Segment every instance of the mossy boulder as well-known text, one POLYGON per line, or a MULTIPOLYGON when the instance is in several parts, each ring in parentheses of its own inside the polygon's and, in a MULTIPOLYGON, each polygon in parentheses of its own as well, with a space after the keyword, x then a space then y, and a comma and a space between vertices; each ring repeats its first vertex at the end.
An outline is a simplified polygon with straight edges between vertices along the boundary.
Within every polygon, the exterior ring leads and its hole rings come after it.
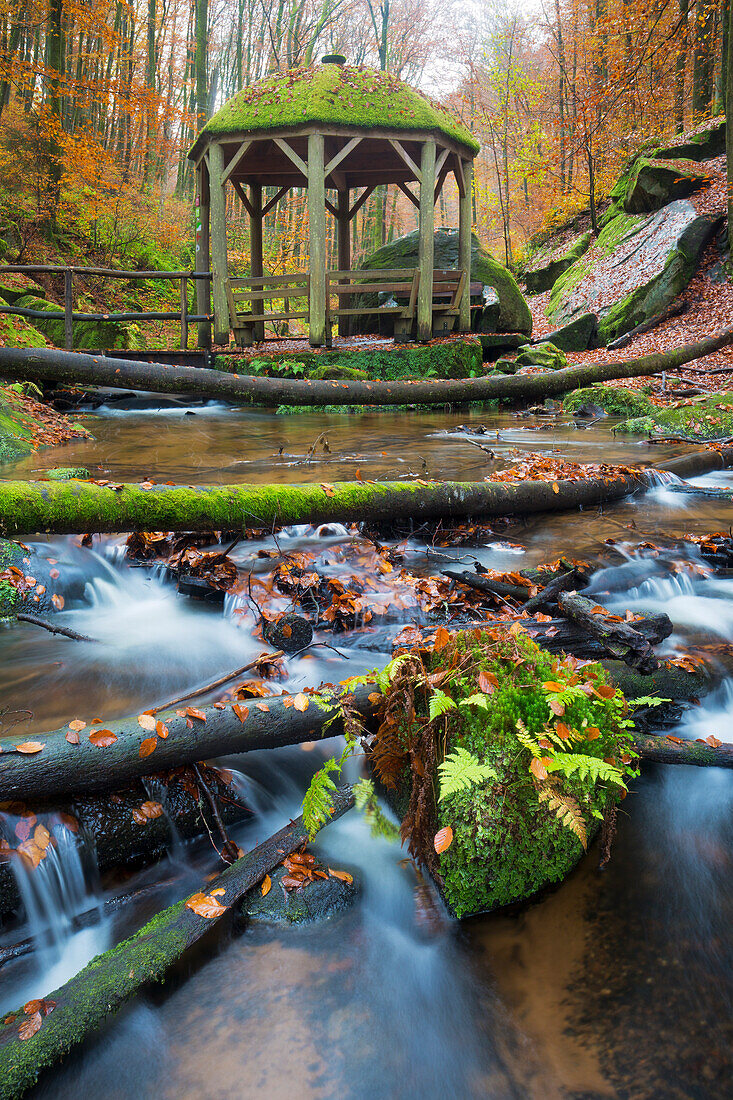
POLYGON ((520 348, 515 361, 519 367, 528 366, 540 366, 547 370, 555 370, 564 368, 568 366, 568 358, 562 350, 550 342, 543 342, 533 346, 526 345, 520 348))
MULTIPOLYGON (((99 349, 138 350, 144 346, 139 326, 129 322, 76 320, 73 325, 73 348, 99 349)), ((63 319, 32 318, 32 325, 59 348, 65 345, 65 328, 63 319)), ((15 304, 19 307, 44 313, 52 313, 63 312, 62 306, 32 294, 27 294, 18 299, 15 304)))
POLYGON ((696 161, 702 161, 715 158, 726 152, 726 123, 724 118, 715 120, 684 141, 654 150, 653 156, 656 160, 669 159, 686 159, 696 161))
MULTIPOLYGON (((499 305, 497 329, 502 332, 531 334, 532 326, 531 313, 514 276, 484 249, 476 235, 472 233, 471 262, 471 281, 481 283, 484 290, 495 291, 499 305)), ((418 263, 419 234, 417 230, 393 241, 376 251, 363 262, 362 269, 369 270, 384 268, 415 268, 418 263)), ((436 269, 455 269, 458 264, 458 230, 443 227, 434 232, 434 265, 436 269)), ((364 317, 364 323, 371 323, 372 318, 364 317)))
POLYGON ((566 250, 558 257, 549 251, 549 259, 547 247, 540 249, 531 256, 528 267, 524 270, 523 277, 526 292, 531 295, 543 293, 551 289, 559 276, 587 251, 592 239, 590 232, 585 232, 576 238, 566 250))
POLYGON ((81 480, 85 480, 89 478, 90 474, 88 469, 83 467, 78 467, 74 468, 52 468, 45 471, 44 474, 45 478, 52 481, 65 481, 77 479, 81 480))
POLYGON ((564 325, 591 311, 598 315, 598 342, 605 344, 666 309, 685 289, 696 272, 701 255, 717 229, 720 219, 714 215, 698 215, 688 200, 678 199, 659 211, 646 215, 627 214, 617 208, 590 249, 557 280, 551 294, 546 316, 564 325))
POLYGON ((574 413, 590 406, 614 416, 646 416, 653 408, 647 397, 639 392, 624 387, 600 384, 575 390, 563 399, 563 410, 568 413, 574 413))
MULTIPOLYGON (((583 856, 605 814, 625 793, 625 782, 633 770, 633 744, 622 724, 627 706, 622 694, 611 685, 601 664, 578 665, 572 658, 561 660, 540 650, 524 633, 470 631, 458 634, 443 649, 405 656, 391 672, 386 715, 390 716, 390 691, 400 691, 403 678, 412 675, 415 717, 400 729, 402 744, 419 761, 428 751, 435 760, 437 774, 421 779, 419 768, 406 774, 421 792, 439 791, 434 828, 452 830, 452 841, 433 864, 433 874, 450 909, 459 919, 526 901, 543 888, 563 880, 583 856)), ((374 750, 379 761, 381 726, 374 750)))
POLYGON ((547 335, 546 340, 566 352, 577 352, 586 350, 595 346, 596 337, 598 328, 598 318, 596 314, 590 312, 581 314, 567 324, 547 335))
POLYGON ((647 415, 629 419, 617 426, 616 431, 631 434, 667 434, 694 441, 715 440, 733 435, 733 393, 721 393, 700 401, 693 401, 664 408, 654 407, 647 415))
POLYGON ((623 201, 624 210, 628 213, 639 213, 656 211, 677 199, 685 198, 698 190, 708 182, 709 177, 695 161, 680 159, 657 160, 640 157, 635 162, 629 176, 623 201))
POLYGON ((289 874, 285 867, 279 866, 270 874, 271 884, 269 891, 263 896, 260 884, 247 893, 241 902, 241 912, 247 919, 278 924, 307 924, 325 921, 353 907, 361 894, 361 884, 355 871, 346 871, 353 878, 351 883, 335 877, 317 878, 298 888, 285 890, 281 880, 289 874))
POLYGON ((0 464, 15 461, 32 453, 33 449, 33 443, 32 420, 23 410, 21 405, 11 387, 0 388, 0 464))
POLYGON ((16 315, 0 313, 0 346, 18 348, 39 348, 52 346, 47 337, 32 325, 31 321, 24 317, 16 315))
POLYGON ((342 363, 322 364, 309 372, 309 377, 315 379, 356 380, 366 380, 370 377, 367 371, 342 363))
POLYGON ((42 288, 28 276, 22 273, 4 272, 0 274, 0 296, 8 305, 15 305, 21 297, 28 295, 38 295, 42 294, 42 288))

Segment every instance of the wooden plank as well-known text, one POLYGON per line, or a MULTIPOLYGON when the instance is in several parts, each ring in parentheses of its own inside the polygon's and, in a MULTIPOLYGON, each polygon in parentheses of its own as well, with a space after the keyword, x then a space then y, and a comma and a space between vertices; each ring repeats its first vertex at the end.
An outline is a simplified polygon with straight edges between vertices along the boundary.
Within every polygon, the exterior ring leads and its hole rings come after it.
POLYGON ((328 274, 330 278, 351 278, 363 280, 371 278, 386 278, 390 279, 399 278, 411 279, 416 268, 391 269, 386 268, 341 270, 329 270, 328 274))
POLYGON ((472 180, 473 166, 471 161, 467 161, 462 166, 462 173, 464 184, 463 192, 459 198, 459 220, 458 263, 464 275, 465 280, 459 305, 460 309, 458 327, 460 332, 466 333, 471 331, 470 298, 471 251, 472 213, 473 208, 472 197, 472 180))
POLYGON ((339 216, 339 211, 330 201, 326 199, 324 203, 326 210, 337 220, 339 216))
POLYGON ((64 273, 64 318, 65 348, 69 351, 73 350, 73 273, 71 269, 67 269, 64 273))
POLYGON ((241 291, 232 290, 232 296, 235 302, 242 301, 246 301, 259 302, 272 299, 279 300, 285 296, 297 298, 306 296, 307 291, 306 287, 299 288, 283 287, 281 288, 269 288, 241 291))
POLYGON ((349 220, 351 221, 361 207, 368 199, 376 188, 376 185, 371 185, 366 187, 362 194, 355 202, 349 210, 349 220))
POLYGON ((411 202, 419 211, 419 200, 408 187, 404 182, 398 181, 397 185, 400 190, 411 202))
MULTIPOLYGON (((308 166, 288 143, 288 142, 276 136, 273 140, 277 147, 281 149, 302 174, 304 177, 309 178, 308 166)), ((319 136, 323 141, 323 134, 319 135, 310 135, 313 136, 319 136)), ((310 136, 309 138, 309 161, 310 159, 310 136)))
MULTIPOLYGON (((348 189, 339 189, 337 199, 338 208, 337 227, 337 242, 338 264, 339 269, 348 270, 350 266, 351 256, 351 238, 349 212, 350 197, 348 189)), ((340 317, 338 328, 339 336, 347 338, 350 334, 350 326, 346 317, 340 317)), ((342 301, 339 297, 339 308, 342 301)), ((331 272, 327 277, 331 279, 331 272)))
POLYGON ((422 181, 422 168, 418 168, 412 158, 402 145, 400 141, 391 137, 388 140, 399 156, 407 166, 413 175, 414 179, 421 183, 422 181))
POLYGON ((419 258, 420 280, 417 299, 417 335, 419 340, 427 342, 432 338, 433 259, 434 255, 434 198, 436 145, 434 140, 427 140, 422 144, 421 161, 421 175, 419 221, 419 258))
POLYGON ((237 325, 241 326, 243 322, 251 323, 257 321, 301 319, 307 319, 309 315, 307 311, 288 311, 276 312, 266 311, 262 314, 257 314, 242 312, 236 313, 237 325))
POLYGON ((328 177, 344 158, 350 154, 362 141, 362 136, 356 136, 349 141, 338 153, 334 155, 325 167, 324 172, 325 177, 328 177))
POLYGON ((188 322, 188 280, 186 276, 182 276, 180 286, 181 316, 181 348, 185 350, 188 346, 188 331, 189 327, 188 322))
POLYGON ((235 171, 253 143, 250 139, 242 142, 239 148, 227 165, 223 172, 223 182, 226 183, 235 171))
POLYGON ((308 139, 308 192, 310 295, 309 343, 313 346, 323 346, 329 334, 326 327, 327 304, 326 299, 326 263, 324 137, 322 133, 311 133, 308 139))
POLYGON ((409 293, 412 285, 412 279, 398 282, 347 284, 340 282, 333 283, 329 275, 329 288, 331 293, 358 295, 378 293, 409 293))
POLYGON ((248 215, 252 217, 253 213, 252 206, 244 188, 240 181, 237 180, 233 181, 233 186, 248 215))
MULTIPOLYGON (((251 184, 249 189, 250 209, 250 268, 252 278, 263 278, 263 226, 262 203, 262 186, 258 184, 251 184)), ((264 323, 255 324, 254 337, 256 341, 263 341, 265 336, 264 323)), ((262 306, 258 303, 253 305, 252 312, 256 314, 262 312, 262 306)))
POLYGON ((444 148, 437 159, 435 168, 436 176, 440 176, 440 174, 443 170, 450 152, 449 148, 444 148))
POLYGON ((263 206, 262 213, 263 218, 269 213, 279 201, 290 189, 290 185, 283 185, 271 199, 263 206))
MULTIPOLYGON (((465 169, 463 158, 455 154, 453 160, 453 169, 459 193, 459 198, 462 198, 466 192, 465 169)), ((472 164, 469 160, 468 164, 472 166, 472 164)))
POLYGON ((211 256, 214 321, 214 344, 227 344, 229 339, 229 311, 226 293, 227 263, 225 192, 222 179, 223 169, 223 152, 221 146, 214 144, 209 148, 210 182, 211 256))
POLYGON ((384 307, 354 308, 331 308, 329 313, 333 316, 339 316, 343 317, 354 316, 365 314, 402 314, 405 308, 400 306, 394 307, 384 307))
POLYGON ((307 273, 298 273, 300 274, 288 275, 249 277, 232 277, 229 281, 233 287, 248 287, 259 288, 263 286, 280 286, 307 287, 309 277, 307 273))

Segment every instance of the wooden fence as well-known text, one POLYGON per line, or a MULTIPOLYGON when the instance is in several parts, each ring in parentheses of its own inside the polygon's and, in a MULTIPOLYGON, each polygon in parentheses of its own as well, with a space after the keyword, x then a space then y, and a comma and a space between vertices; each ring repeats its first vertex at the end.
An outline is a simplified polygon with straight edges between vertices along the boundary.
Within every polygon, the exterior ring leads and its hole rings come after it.
POLYGON ((157 320, 161 321, 180 320, 181 348, 187 348, 190 323, 209 323, 212 319, 212 314, 191 314, 188 310, 188 280, 212 280, 211 272, 171 271, 124 271, 111 269, 54 265, 1 265, 0 278, 5 274, 64 274, 64 311, 44 311, 8 305, 4 303, 0 304, 0 312, 25 317, 31 319, 64 320, 66 350, 73 350, 73 325, 75 321, 134 321, 157 320), (130 280, 178 280, 180 284, 180 309, 176 311, 91 313, 77 312, 73 310, 73 279, 76 274, 130 280))

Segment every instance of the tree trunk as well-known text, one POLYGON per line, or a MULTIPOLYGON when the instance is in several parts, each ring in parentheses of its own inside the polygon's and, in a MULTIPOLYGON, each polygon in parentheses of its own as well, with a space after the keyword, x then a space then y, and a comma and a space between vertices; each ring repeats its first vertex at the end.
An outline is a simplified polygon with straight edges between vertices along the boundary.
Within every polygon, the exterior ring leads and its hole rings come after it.
MULTIPOLYGON (((19 1008, 18 1014, 5 1015, 0 1030, 0 1072, 2 1076, 4 1100, 17 1100, 34 1084, 43 1068, 53 1065, 70 1049, 92 1032, 149 982, 162 980, 172 964, 209 931, 226 912, 279 864, 307 841, 307 833, 300 817, 235 862, 212 881, 203 883, 200 892, 213 900, 213 912, 209 918, 201 916, 182 900, 157 915, 131 938, 95 958, 88 966, 64 985, 50 994, 48 999, 55 1003, 52 1012, 43 1016, 40 1028, 27 1040, 20 1039, 19 1029, 29 1017, 19 1008)), ((352 790, 346 786, 333 794, 331 820, 338 818, 353 806, 352 790)))
POLYGON ((727 208, 728 220, 729 272, 733 256, 733 74, 733 21, 731 17, 733 13, 733 0, 725 0, 728 14, 728 28, 726 58, 726 153, 727 175, 727 208))
POLYGON ((225 400, 235 404, 255 404, 272 407, 282 405, 364 405, 443 404, 495 400, 534 401, 556 396, 603 381, 651 375, 672 370, 733 344, 733 327, 717 334, 663 353, 654 353, 633 359, 571 367, 530 376, 522 375, 446 380, 405 381, 340 381, 276 378, 231 374, 203 368, 178 367, 48 349, 0 348, 0 377, 16 380, 146 390, 164 393, 182 393, 225 400))
POLYGON ((713 91, 714 57, 714 38, 716 7, 715 0, 698 0, 696 9, 695 36, 693 55, 693 88, 692 103, 694 120, 707 116, 711 110, 713 91))
POLYGON ((673 740, 668 736, 659 736, 645 735, 636 733, 634 737, 636 748, 642 760, 671 764, 683 764, 695 766, 733 767, 733 744, 724 743, 714 747, 700 741, 683 741, 679 739, 673 740))
MULTIPOLYGON (((602 504, 645 491, 657 484, 654 467, 620 475, 578 480, 506 482, 386 482, 382 483, 344 482, 324 486, 320 484, 201 487, 178 487, 125 485, 118 489, 84 482, 0 482, 0 536, 11 537, 43 532, 59 534, 93 532, 99 533, 160 530, 205 532, 306 523, 416 520, 528 514, 602 504)), ((733 462, 733 447, 692 453, 666 462, 662 468, 684 477, 723 468, 733 462)))

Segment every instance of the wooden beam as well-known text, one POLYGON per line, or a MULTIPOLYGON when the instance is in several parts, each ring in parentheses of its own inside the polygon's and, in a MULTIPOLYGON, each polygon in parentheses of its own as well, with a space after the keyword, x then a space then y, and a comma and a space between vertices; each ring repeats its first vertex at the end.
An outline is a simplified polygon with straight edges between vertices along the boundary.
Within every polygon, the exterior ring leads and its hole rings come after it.
MULTIPOLYGON (((349 194, 348 190, 338 190, 337 230, 337 259, 339 271, 350 270, 351 258, 349 194)), ((338 324, 339 337, 348 337, 350 333, 350 326, 348 317, 339 315, 338 324)), ((339 296, 339 309, 343 305, 342 300, 339 296)))
POLYGON ((311 346, 321 346, 327 341, 326 316, 326 277, 325 248, 326 244, 325 205, 324 134, 316 132, 308 136, 308 163, 307 167, 308 193, 310 290, 309 315, 309 342, 311 346))
POLYGON ((290 185, 283 185, 277 192, 262 208, 262 217, 266 216, 270 211, 290 189, 290 185))
POLYGON ((353 220, 354 217, 363 204, 366 202, 376 188, 376 185, 371 185, 366 187, 362 194, 355 202, 349 210, 349 221, 353 220))
POLYGON ((215 344, 228 344, 230 328, 229 311, 226 292, 227 266, 226 221, 225 186, 223 180, 223 151, 220 145, 214 144, 209 147, 210 183, 211 260, 214 319, 214 332, 213 336, 215 344))
POLYGON ((421 170, 415 163, 399 141, 393 138, 388 138, 389 142, 412 173, 414 177, 418 182, 422 182, 421 170))
POLYGON ((447 159, 450 154, 450 150, 447 148, 443 148, 440 154, 436 161, 436 169, 435 167, 436 176, 439 176, 442 171, 447 159))
POLYGON ((337 208, 328 200, 324 198, 324 204, 326 209, 334 218, 339 219, 339 212, 337 208))
POLYGON ((459 199, 459 218, 458 265, 465 277, 459 304, 459 316, 458 327, 460 332, 470 332, 471 325, 470 307, 472 207, 472 165, 469 160, 463 167, 464 190, 459 199))
POLYGON ((237 180, 233 181, 233 186, 244 207, 250 218, 253 216, 253 208, 241 182, 237 180))
POLYGON ((433 285, 434 239, 434 202, 436 145, 433 139, 423 142, 421 154, 421 174, 419 220, 419 254, 418 265, 420 273, 417 308, 417 339, 426 342, 432 338, 432 307, 433 285))
POLYGON ((244 141, 227 165, 223 173, 223 183, 228 180, 248 151, 253 141, 244 141))
MULTIPOLYGON (((250 193, 250 273, 253 278, 263 277, 263 226, 262 203, 262 187, 258 184, 251 184, 249 189, 250 193)), ((264 322, 258 320, 254 327, 254 337, 257 342, 264 340, 264 322)), ((252 301, 251 312, 256 315, 264 313, 263 301, 252 301)))
POLYGON ((324 168, 325 176, 328 177, 331 173, 341 162, 348 155, 362 142, 362 136, 358 136, 351 139, 339 152, 335 154, 324 168))
POLYGON ((419 209, 420 205, 419 199, 414 194, 405 183, 398 182, 397 186, 402 192, 412 203, 415 207, 419 209))
MULTIPOLYGON (((202 162, 196 168, 195 176, 196 192, 195 227, 195 271, 207 273, 210 269, 210 218, 208 172, 206 165, 202 162)), ((211 314, 211 282, 205 279, 196 279, 196 308, 199 316, 211 314)), ((211 328, 209 322, 199 322, 197 332, 198 345, 202 348, 211 347, 211 328)))
MULTIPOLYGON (((454 155, 454 160, 453 169, 459 193, 459 197, 463 197, 465 193, 466 189, 464 169, 464 161, 460 156, 454 155)), ((468 166, 472 168, 471 162, 467 162, 468 166)))
POLYGON ((443 187, 449 171, 449 167, 444 166, 437 178, 434 194, 434 205, 437 200, 443 187))
MULTIPOLYGON (((286 141, 276 136, 272 141, 279 147, 306 178, 309 177, 308 166, 286 141)), ((309 151, 310 149, 310 137, 315 135, 309 135, 309 151)), ((322 139, 323 135, 319 135, 322 139)))

